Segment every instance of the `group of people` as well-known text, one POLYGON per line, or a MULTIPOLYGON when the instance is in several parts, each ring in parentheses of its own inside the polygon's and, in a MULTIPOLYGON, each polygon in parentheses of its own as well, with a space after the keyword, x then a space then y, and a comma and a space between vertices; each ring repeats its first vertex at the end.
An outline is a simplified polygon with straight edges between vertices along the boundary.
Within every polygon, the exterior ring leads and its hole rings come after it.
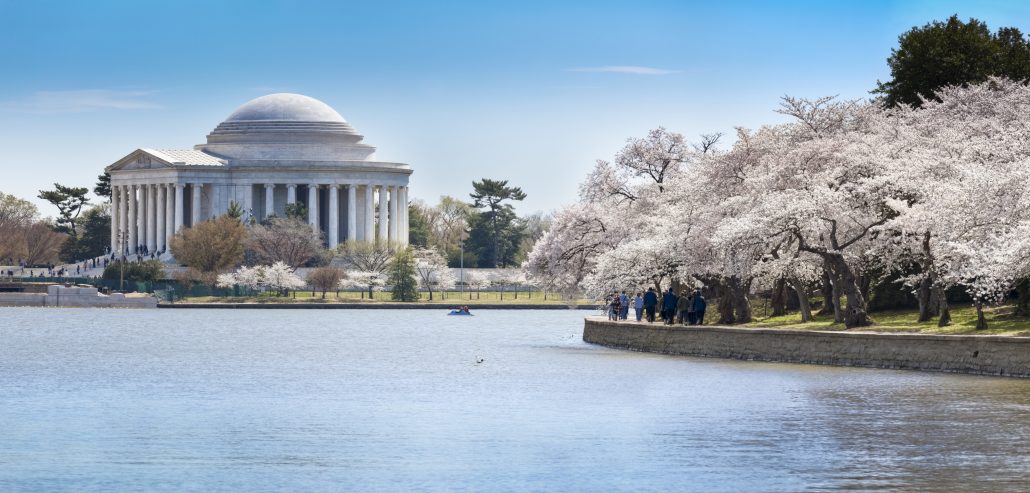
POLYGON ((656 313, 660 313, 661 320, 668 325, 678 323, 686 325, 699 325, 703 324, 707 303, 700 290, 696 289, 691 293, 683 289, 678 296, 671 287, 664 293, 660 300, 657 291, 653 288, 648 288, 647 292, 638 293, 631 299, 626 291, 618 292, 613 292, 606 298, 605 303, 609 320, 627 320, 630 307, 634 308, 636 321, 641 322, 645 317, 650 324, 656 320, 656 313), (659 311, 659 300, 662 306, 659 311))

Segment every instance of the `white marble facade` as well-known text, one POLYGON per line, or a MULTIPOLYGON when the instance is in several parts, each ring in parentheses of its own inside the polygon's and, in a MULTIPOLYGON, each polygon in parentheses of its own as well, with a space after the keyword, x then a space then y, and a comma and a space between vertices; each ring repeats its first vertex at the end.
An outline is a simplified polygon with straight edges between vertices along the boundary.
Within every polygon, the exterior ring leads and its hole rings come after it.
POLYGON ((376 241, 403 244, 408 243, 408 181, 412 170, 407 164, 377 161, 373 157, 375 148, 362 142, 362 137, 331 107, 313 98, 296 94, 273 94, 254 99, 239 108, 207 136, 207 143, 183 150, 138 149, 105 169, 111 174, 112 196, 112 251, 133 254, 142 251, 164 253, 173 235, 181 229, 225 213, 233 201, 242 206, 246 217, 260 221, 272 215, 284 216, 287 204, 299 202, 308 210, 308 222, 320 231, 327 246, 333 248, 344 241, 376 241))

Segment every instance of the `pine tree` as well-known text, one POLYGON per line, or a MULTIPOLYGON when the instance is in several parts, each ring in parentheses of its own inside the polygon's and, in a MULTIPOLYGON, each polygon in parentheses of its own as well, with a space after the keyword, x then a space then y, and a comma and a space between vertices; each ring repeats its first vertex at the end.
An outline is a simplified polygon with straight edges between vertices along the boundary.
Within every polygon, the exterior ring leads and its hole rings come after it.
POLYGON ((410 249, 402 249, 397 252, 391 261, 388 271, 388 277, 387 284, 392 286, 391 299, 395 301, 413 302, 418 300, 419 296, 416 277, 415 262, 413 255, 410 249))

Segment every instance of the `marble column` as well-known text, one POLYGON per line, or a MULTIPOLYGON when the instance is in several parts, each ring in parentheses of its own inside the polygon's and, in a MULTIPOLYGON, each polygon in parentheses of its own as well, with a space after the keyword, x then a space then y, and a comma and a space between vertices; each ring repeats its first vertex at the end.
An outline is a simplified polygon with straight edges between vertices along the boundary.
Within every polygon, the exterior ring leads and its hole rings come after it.
POLYGON ((147 248, 150 253, 155 252, 157 248, 156 240, 157 234, 157 196, 155 188, 152 184, 146 186, 148 196, 147 211, 147 248))
POLYGON ((118 244, 119 240, 119 228, 121 223, 120 218, 120 193, 117 187, 111 187, 111 227, 110 250, 112 252, 118 252, 119 248, 118 244))
POLYGON ((166 225, 166 212, 168 208, 166 188, 164 184, 157 185, 156 232, 155 230, 156 239, 155 243, 156 251, 162 251, 165 247, 165 241, 167 236, 166 225))
POLYGON ((409 212, 407 190, 408 192, 407 186, 398 187, 399 193, 399 221, 398 225, 399 231, 398 236, 402 245, 407 245, 409 240, 408 235, 409 231, 408 224, 408 216, 409 212))
POLYGON ((297 184, 287 184, 287 204, 292 204, 297 202, 296 197, 296 190, 297 184))
POLYGON ((374 190, 372 184, 366 184, 364 187, 365 196, 364 197, 364 216, 363 220, 364 224, 364 236, 362 237, 362 241, 371 242, 375 240, 374 217, 375 213, 374 196, 373 197, 374 190))
POLYGON ((121 186, 119 191, 121 212, 120 217, 119 240, 119 246, 118 255, 122 255, 127 253, 129 242, 129 225, 131 224, 129 220, 129 192, 130 188, 127 186, 121 186))
POLYGON ((138 204, 136 198, 136 185, 129 185, 128 202, 128 229, 129 233, 128 240, 128 250, 131 255, 137 252, 138 240, 138 227, 137 208, 138 204))
POLYGON ((390 212, 389 213, 388 230, 390 243, 400 243, 398 235, 399 218, 398 213, 399 208, 398 205, 398 187, 393 186, 388 187, 390 192, 389 203, 390 212))
POLYGON ((201 200, 203 184, 201 183, 193 183, 191 191, 192 193, 191 227, 195 227, 201 221, 201 200))
POLYGON ((265 208, 264 219, 268 220, 267 219, 274 214, 274 192, 275 184, 265 184, 265 208))
POLYGON ((349 184, 347 187, 347 234, 346 241, 355 241, 357 238, 357 225, 356 196, 356 184, 349 184))
POLYGON ((175 212, 176 203, 175 198, 175 184, 164 184, 165 194, 166 198, 165 205, 165 229, 164 233, 165 238, 164 245, 167 250, 176 231, 175 212))
POLYGON ((318 184, 310 184, 308 191, 308 222, 317 233, 319 231, 318 218, 318 184))
POLYGON ((242 218, 244 221, 248 221, 254 216, 253 205, 253 193, 254 189, 253 184, 249 183, 243 186, 243 194, 242 206, 244 211, 242 218))
POLYGON ((146 208, 147 202, 146 189, 146 185, 137 185, 136 204, 137 209, 136 218, 137 239, 136 244, 136 248, 139 253, 142 253, 143 247, 146 243, 146 208))
POLYGON ((339 186, 332 183, 329 187, 328 224, 328 248, 333 249, 339 244, 339 186))
POLYGON ((388 197, 387 188, 384 184, 379 187, 379 211, 378 234, 378 240, 384 243, 388 243, 389 239, 388 232, 388 223, 389 219, 388 208, 388 197))
POLYGON ((175 192, 175 200, 174 225, 173 234, 181 230, 184 225, 184 184, 178 183, 174 184, 175 192))

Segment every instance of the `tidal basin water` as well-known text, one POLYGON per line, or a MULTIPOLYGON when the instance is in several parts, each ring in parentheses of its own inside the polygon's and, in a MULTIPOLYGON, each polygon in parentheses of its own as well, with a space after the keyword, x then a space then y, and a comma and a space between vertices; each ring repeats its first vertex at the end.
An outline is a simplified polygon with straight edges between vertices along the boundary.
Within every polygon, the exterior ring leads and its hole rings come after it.
POLYGON ((582 343, 582 311, 480 311, 473 317, 449 317, 441 310, 121 310, 0 308, 0 491, 842 491, 1030 491, 1030 381, 927 373, 727 361, 624 352, 582 343))

